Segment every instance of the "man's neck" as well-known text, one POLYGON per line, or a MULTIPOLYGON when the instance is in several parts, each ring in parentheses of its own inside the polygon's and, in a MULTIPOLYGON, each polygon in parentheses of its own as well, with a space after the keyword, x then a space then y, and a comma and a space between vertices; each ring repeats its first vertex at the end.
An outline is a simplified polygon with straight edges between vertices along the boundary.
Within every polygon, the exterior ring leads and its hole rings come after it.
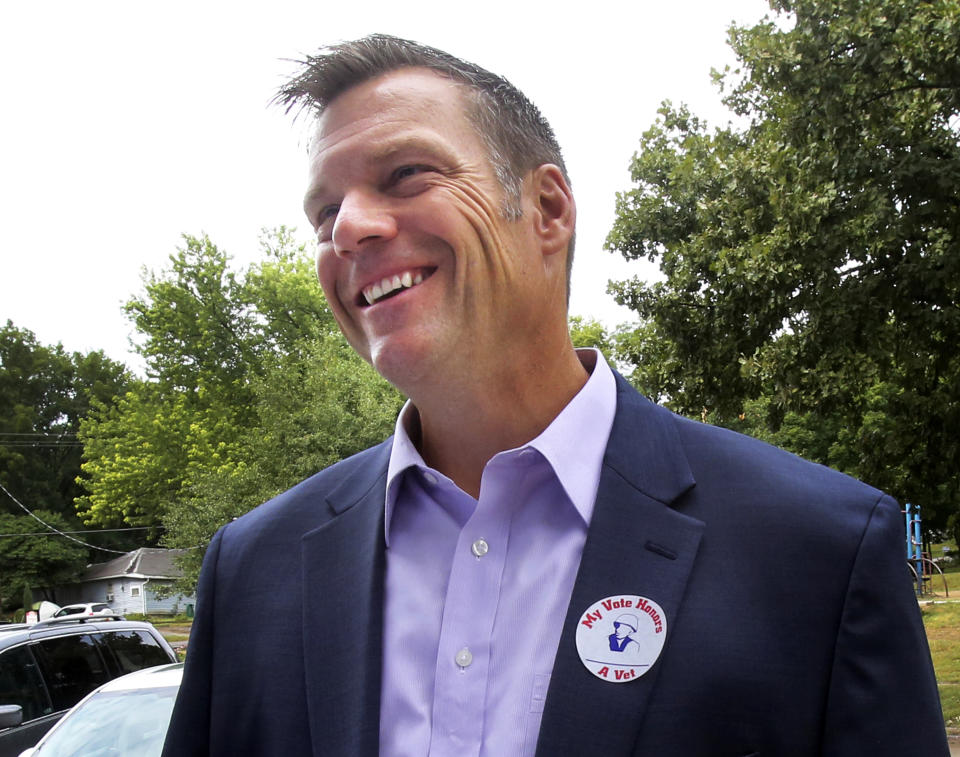
POLYGON ((422 398, 412 398, 419 411, 420 435, 415 441, 425 462, 451 479, 463 490, 475 497, 479 496, 481 477, 485 464, 498 452, 520 446, 535 438, 549 425, 585 384, 589 375, 572 347, 551 356, 503 364, 501 370, 476 382, 422 398))

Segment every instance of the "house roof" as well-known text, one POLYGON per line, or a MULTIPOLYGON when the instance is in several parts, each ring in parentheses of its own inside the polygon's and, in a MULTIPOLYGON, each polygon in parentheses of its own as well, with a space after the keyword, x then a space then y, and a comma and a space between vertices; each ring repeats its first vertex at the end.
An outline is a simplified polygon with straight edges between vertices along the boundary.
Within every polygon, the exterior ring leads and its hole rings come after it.
POLYGON ((103 563, 88 565, 79 582, 131 577, 142 578, 175 579, 182 577, 182 572, 174 563, 173 558, 186 552, 186 550, 176 550, 153 548, 141 548, 103 563))

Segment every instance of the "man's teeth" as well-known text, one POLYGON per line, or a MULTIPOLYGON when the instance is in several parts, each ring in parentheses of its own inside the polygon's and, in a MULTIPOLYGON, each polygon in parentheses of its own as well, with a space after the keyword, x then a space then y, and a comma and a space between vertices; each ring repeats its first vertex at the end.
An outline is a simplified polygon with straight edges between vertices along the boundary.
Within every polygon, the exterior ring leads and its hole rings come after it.
POLYGON ((402 288, 410 288, 419 284, 423 281, 423 276, 421 272, 414 273, 407 271, 400 275, 395 275, 391 278, 384 278, 379 282, 363 290, 363 295, 369 305, 373 304, 384 297, 402 288))

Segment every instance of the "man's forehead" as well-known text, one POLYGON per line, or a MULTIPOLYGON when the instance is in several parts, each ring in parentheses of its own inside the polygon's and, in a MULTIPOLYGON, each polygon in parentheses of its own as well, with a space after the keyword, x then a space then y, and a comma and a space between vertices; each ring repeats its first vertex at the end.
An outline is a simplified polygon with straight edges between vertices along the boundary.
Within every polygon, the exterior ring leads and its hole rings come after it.
POLYGON ((376 123, 386 125, 389 121, 421 122, 425 124, 436 124, 438 119, 449 119, 456 114, 464 116, 468 103, 463 86, 426 68, 403 68, 384 74, 351 87, 339 95, 326 107, 317 120, 314 142, 322 142, 336 133, 347 136, 376 123))
POLYGON ((376 164, 399 154, 418 152, 440 159, 455 161, 456 143, 462 143, 457 138, 458 134, 465 134, 480 147, 479 142, 468 125, 464 125, 463 129, 450 131, 434 128, 440 123, 449 125, 449 119, 441 121, 434 117, 416 118, 384 111, 372 116, 366 116, 345 122, 335 130, 331 131, 318 127, 310 146, 309 155, 309 169, 315 171, 333 161, 339 164, 346 160, 359 170, 362 164, 376 164))
POLYGON ((313 159, 326 152, 332 147, 338 144, 347 143, 355 136, 376 133, 384 135, 397 135, 408 121, 402 122, 396 118, 390 118, 385 111, 380 114, 360 117, 350 120, 346 120, 334 128, 330 122, 319 119, 310 142, 310 154, 313 159))

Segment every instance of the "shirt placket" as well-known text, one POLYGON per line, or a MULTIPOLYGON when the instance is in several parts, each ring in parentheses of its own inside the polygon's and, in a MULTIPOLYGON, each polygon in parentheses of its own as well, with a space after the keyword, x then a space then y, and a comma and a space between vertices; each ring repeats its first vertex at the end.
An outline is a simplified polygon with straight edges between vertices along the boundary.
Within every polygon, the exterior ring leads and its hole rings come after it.
POLYGON ((483 738, 484 715, 491 658, 491 638, 500 595, 508 543, 512 508, 509 493, 508 465, 491 461, 485 470, 479 500, 474 512, 460 531, 455 551, 445 600, 436 666, 430 757, 460 757, 479 754, 483 738))

